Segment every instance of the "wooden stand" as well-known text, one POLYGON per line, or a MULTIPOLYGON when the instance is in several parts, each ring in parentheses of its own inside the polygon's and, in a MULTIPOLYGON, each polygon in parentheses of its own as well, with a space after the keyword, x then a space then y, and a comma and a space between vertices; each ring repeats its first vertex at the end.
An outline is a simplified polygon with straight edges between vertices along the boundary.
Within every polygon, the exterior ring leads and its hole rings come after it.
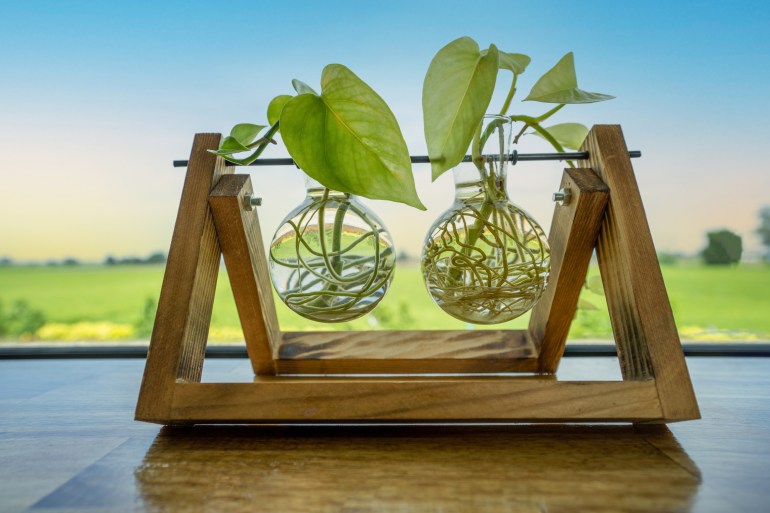
POLYGON ((572 190, 570 202, 556 206, 550 236, 552 271, 547 291, 534 309, 528 330, 450 331, 285 332, 279 330, 257 215, 243 198, 253 191, 249 176, 228 174, 233 168, 205 150, 219 147, 220 134, 199 134, 195 137, 170 250, 135 419, 166 424, 192 423, 489 422, 668 422, 700 418, 698 409, 625 142, 619 125, 602 125, 592 129, 583 147, 592 155, 585 167, 565 170, 560 187, 572 190), (594 247, 597 252, 624 381, 558 381, 555 376, 594 247), (220 257, 223 253, 256 379, 250 383, 200 383, 220 257))

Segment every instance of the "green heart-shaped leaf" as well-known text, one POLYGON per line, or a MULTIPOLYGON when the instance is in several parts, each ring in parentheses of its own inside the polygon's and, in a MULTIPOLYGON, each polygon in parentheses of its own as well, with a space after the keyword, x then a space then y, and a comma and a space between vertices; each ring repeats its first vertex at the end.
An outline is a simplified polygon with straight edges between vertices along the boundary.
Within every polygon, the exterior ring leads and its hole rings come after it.
POLYGON ((324 68, 321 81, 322 95, 301 94, 291 99, 284 105, 280 118, 282 137, 292 158, 307 174, 329 188, 370 198, 400 202, 425 210, 416 193, 408 150, 395 117, 385 102, 364 82, 345 66, 333 64, 324 68))
POLYGON ((432 176, 434 180, 443 173, 461 162, 488 107, 494 90, 498 69, 498 51, 493 44, 483 54, 474 40, 468 37, 463 37, 452 42, 441 49, 432 60, 425 77, 422 98, 425 136, 432 167, 432 176))
POLYGON ((292 97, 291 95, 279 95, 274 98, 270 103, 267 110, 267 116, 269 124, 272 125, 279 121, 280 115, 282 110, 284 106, 292 97))
MULTIPOLYGON (((588 134, 589 130, 586 126, 578 123, 564 123, 545 128, 543 128, 555 138, 563 147, 576 150, 580 148, 583 142, 588 134)), ((541 138, 543 135, 538 132, 533 133, 541 138)))
POLYGON ((509 70, 518 75, 523 73, 531 61, 529 56, 522 54, 499 51, 499 68, 509 70))
POLYGON ((578 88, 574 64, 574 54, 570 51, 551 69, 542 76, 533 87, 525 101, 535 101, 547 103, 568 104, 593 103, 613 99, 614 96, 584 91, 578 88))
POLYGON ((256 138, 260 131, 264 129, 265 125, 258 125, 246 123, 242 123, 234 126, 231 131, 230 136, 232 138, 245 147, 252 143, 256 138))
POLYGON ((292 85, 298 94, 310 94, 317 95, 314 89, 305 83, 297 79, 292 79, 292 85))

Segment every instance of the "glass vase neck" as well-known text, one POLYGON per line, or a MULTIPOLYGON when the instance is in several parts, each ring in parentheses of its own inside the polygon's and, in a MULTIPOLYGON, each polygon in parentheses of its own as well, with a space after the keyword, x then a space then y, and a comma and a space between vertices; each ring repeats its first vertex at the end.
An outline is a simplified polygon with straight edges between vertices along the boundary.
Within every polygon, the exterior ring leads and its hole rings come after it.
POLYGON ((497 115, 486 115, 471 144, 470 152, 473 160, 469 163, 463 163, 454 169, 454 174, 456 190, 456 199, 461 200, 482 195, 492 201, 508 201, 506 189, 508 162, 510 152, 511 130, 512 123, 508 117, 497 115))
POLYGON ((326 187, 322 184, 308 175, 306 173, 305 178, 305 186, 307 190, 307 196, 314 198, 321 198, 326 194, 330 198, 350 198, 352 195, 332 189, 326 187))

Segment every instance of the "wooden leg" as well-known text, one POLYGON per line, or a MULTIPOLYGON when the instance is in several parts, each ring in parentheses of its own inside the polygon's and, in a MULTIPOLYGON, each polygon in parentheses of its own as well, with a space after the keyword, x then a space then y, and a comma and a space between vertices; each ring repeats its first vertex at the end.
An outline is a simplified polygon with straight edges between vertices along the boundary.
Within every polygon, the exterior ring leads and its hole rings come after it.
POLYGON ((177 380, 200 381, 221 254, 208 203, 208 196, 213 186, 223 174, 229 172, 223 161, 206 150, 218 148, 221 134, 197 134, 194 140, 161 290, 156 317, 136 411, 136 420, 161 421, 169 418, 177 380))
POLYGON ((599 125, 593 127, 582 148, 590 152, 591 158, 585 165, 593 169, 610 188, 611 193, 597 248, 598 259, 624 379, 641 380, 654 378, 665 418, 672 421, 700 418, 699 411, 687 368, 634 173, 620 126, 616 125, 599 125))
POLYGON ((549 237, 551 253, 551 273, 548 286, 533 310, 529 326, 530 335, 539 349, 538 363, 539 371, 545 373, 555 373, 563 353, 569 329, 577 307, 580 292, 583 286, 608 199, 608 189, 599 177, 589 169, 566 169, 562 178, 561 189, 570 190, 571 196, 568 203, 556 206, 549 237))
POLYGON ((258 217, 243 200, 254 192, 248 175, 229 175, 222 178, 212 192, 209 198, 234 297, 252 366, 256 375, 270 375, 275 373, 274 351, 280 336, 268 269, 258 217))

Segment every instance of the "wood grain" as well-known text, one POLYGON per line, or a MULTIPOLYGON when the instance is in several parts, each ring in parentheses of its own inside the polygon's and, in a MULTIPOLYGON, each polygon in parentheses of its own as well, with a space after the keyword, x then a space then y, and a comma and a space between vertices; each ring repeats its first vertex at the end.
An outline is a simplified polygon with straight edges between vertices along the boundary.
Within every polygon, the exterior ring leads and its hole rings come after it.
POLYGON ((439 378, 266 378, 255 378, 255 383, 181 383, 177 385, 171 417, 173 423, 246 422, 261 423, 265 422, 392 421, 456 421, 475 422, 494 421, 531 422, 625 422, 659 420, 662 416, 654 383, 650 381, 584 382, 559 382, 550 378, 475 377, 439 378))
MULTIPOLYGON (((137 358, 0 360, 0 510, 4 513, 247 512, 313 513, 392 512, 497 513, 512 511, 565 512, 662 513, 765 512, 770 501, 770 408, 770 357, 694 357, 687 360, 704 416, 703 420, 660 426, 537 425, 533 426, 355 425, 163 427, 131 420, 144 362, 137 358)), ((615 357, 564 357, 558 372, 564 378, 598 379, 620 373, 615 357)), ((203 379, 249 381, 254 375, 248 360, 240 358, 207 360, 203 379)))
POLYGON ((258 217, 255 211, 245 208, 244 198, 254 192, 248 175, 229 175, 222 178, 211 193, 209 199, 235 302, 243 331, 249 357, 256 375, 275 374, 273 352, 280 335, 269 274, 258 217))
POLYGON ((627 379, 655 379, 665 418, 669 420, 696 419, 700 416, 656 254, 638 187, 620 125, 598 125, 593 127, 581 149, 590 152, 590 160, 582 164, 593 169, 610 188, 611 194, 597 248, 597 254, 623 375, 627 379))
POLYGON ((225 166, 223 161, 206 150, 218 148, 221 134, 196 134, 192 148, 158 303, 158 307, 135 417, 140 420, 161 421, 166 418, 170 410, 176 380, 198 381, 201 375, 221 254, 208 204, 209 192, 220 177, 232 169, 225 166))
POLYGON ((170 505, 182 510, 234 511, 327 512, 377 512, 381 511, 463 513, 504 512, 668 512, 689 511, 700 480, 659 453, 627 427, 478 428, 440 432, 412 426, 408 428, 264 429, 209 428, 190 430, 164 430, 147 453, 136 475, 136 483, 148 509, 167 510, 170 505))
POLYGON ((438 331, 360 331, 338 332, 283 332, 277 354, 277 369, 279 374, 362 374, 469 373, 533 372, 537 370, 536 354, 527 332, 520 330, 508 330, 438 331))
POLYGON ((563 353, 570 326, 576 311, 580 293, 583 286, 602 222, 610 191, 602 180, 590 169, 565 169, 560 187, 571 192, 570 202, 563 205, 556 205, 549 235, 549 243, 551 251, 551 270, 548 287, 532 311, 529 326, 531 337, 538 348, 538 367, 540 372, 555 373, 563 353))

